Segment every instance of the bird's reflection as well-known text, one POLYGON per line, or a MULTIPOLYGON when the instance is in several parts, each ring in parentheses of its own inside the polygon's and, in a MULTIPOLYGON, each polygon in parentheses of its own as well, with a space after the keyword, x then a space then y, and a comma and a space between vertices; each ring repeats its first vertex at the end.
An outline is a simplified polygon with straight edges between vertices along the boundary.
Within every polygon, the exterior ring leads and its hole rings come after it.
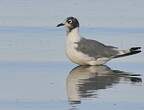
POLYGON ((113 70, 110 68, 106 66, 79 66, 75 68, 69 73, 69 74, 67 78, 67 83, 66 81, 67 87, 67 89, 68 99, 71 104, 77 104, 81 103, 81 98, 93 98, 97 96, 96 91, 98 91, 100 89, 105 89, 109 88, 118 83, 123 82, 128 82, 135 83, 142 82, 142 80, 139 76, 138 74, 133 74, 126 72, 117 70, 113 70))

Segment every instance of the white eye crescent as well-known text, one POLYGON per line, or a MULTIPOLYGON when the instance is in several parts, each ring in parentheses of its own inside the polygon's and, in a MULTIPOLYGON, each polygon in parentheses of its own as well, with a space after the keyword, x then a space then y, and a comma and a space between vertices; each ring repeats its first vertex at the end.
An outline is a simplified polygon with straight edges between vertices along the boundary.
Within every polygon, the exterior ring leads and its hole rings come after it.
POLYGON ((66 21, 70 24, 72 23, 72 20, 70 20, 66 21))

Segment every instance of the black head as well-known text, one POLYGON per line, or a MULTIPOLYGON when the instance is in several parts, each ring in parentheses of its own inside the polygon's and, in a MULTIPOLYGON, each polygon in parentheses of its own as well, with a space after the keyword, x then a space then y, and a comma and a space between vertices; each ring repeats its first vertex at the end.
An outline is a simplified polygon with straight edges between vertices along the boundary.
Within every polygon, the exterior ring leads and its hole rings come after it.
POLYGON ((70 31, 75 28, 78 27, 79 27, 79 23, 77 19, 74 17, 69 17, 63 22, 65 23, 61 23, 57 25, 57 27, 62 26, 64 26, 68 28, 69 30, 70 31))

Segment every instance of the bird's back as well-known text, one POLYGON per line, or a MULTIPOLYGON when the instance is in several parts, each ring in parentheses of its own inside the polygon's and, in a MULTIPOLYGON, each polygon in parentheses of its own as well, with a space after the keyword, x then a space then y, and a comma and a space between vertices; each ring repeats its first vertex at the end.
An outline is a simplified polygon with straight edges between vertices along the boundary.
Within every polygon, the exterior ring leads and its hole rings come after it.
POLYGON ((117 52, 116 47, 111 46, 107 46, 95 40, 85 39, 87 38, 80 38, 82 39, 78 42, 76 42, 78 45, 76 49, 81 52, 83 52, 83 53, 88 55, 88 56, 96 58, 96 59, 102 57, 110 57, 114 56, 118 54, 118 50, 117 52))

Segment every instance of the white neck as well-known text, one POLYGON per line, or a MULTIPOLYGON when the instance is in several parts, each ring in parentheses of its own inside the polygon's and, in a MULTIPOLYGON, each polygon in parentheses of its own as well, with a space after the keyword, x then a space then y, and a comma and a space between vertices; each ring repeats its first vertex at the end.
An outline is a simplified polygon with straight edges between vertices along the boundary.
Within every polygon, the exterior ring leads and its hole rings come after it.
POLYGON ((67 37, 68 41, 73 42, 73 43, 76 42, 80 41, 79 27, 78 27, 74 29, 73 29, 69 32, 67 32, 67 37))

